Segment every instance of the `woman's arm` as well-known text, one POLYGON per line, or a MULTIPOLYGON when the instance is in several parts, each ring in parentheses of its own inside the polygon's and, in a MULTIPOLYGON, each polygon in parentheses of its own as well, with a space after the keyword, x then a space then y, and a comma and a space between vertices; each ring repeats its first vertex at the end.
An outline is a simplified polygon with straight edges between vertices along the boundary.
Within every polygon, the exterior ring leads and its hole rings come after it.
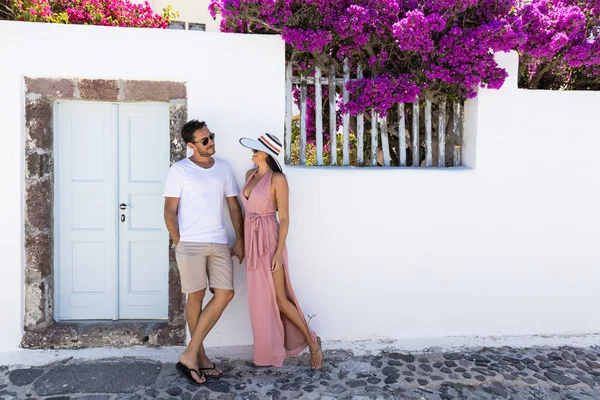
POLYGON ((286 176, 278 173, 273 176, 272 182, 275 193, 276 202, 279 218, 279 227, 278 244, 277 249, 273 258, 272 271, 283 265, 283 253, 289 228, 289 190, 286 176))

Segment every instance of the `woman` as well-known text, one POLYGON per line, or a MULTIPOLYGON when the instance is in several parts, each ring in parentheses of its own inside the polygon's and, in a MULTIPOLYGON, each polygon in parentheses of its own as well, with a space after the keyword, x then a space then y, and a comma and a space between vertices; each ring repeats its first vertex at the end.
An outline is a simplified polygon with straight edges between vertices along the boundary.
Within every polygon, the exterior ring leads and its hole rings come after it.
POLYGON ((310 329, 299 306, 289 279, 287 258, 286 239, 289 227, 288 204, 288 187, 286 178, 276 158, 281 150, 281 143, 276 136, 266 133, 256 140, 245 138, 240 139, 240 144, 252 150, 252 160, 258 167, 248 171, 242 191, 242 200, 245 210, 245 246, 250 313, 254 339, 254 363, 259 366, 272 366, 281 367, 286 355, 294 356, 300 353, 307 345, 310 349, 310 364, 313 369, 321 369, 324 361, 320 339, 310 329), (276 216, 278 211, 279 223, 276 216))

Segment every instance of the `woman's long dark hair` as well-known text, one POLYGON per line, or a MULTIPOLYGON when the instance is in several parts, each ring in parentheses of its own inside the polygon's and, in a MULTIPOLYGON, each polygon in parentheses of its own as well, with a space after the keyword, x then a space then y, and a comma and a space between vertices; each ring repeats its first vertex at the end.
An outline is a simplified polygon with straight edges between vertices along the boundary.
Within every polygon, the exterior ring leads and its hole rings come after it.
POLYGON ((281 169, 277 163, 273 158, 271 155, 267 154, 267 159, 266 161, 269 166, 273 172, 278 173, 283 173, 281 169))

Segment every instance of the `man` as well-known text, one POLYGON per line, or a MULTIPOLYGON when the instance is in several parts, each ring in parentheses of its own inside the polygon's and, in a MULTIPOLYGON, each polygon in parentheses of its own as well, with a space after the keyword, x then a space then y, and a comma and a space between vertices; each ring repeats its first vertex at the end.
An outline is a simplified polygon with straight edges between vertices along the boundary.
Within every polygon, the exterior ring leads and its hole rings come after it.
POLYGON ((241 264, 244 257, 242 215, 237 197, 239 192, 230 167, 225 161, 212 158, 215 153, 215 136, 203 121, 191 120, 182 127, 182 137, 194 154, 172 165, 169 172, 164 193, 165 199, 164 216, 167 227, 175 245, 176 258, 181 280, 182 292, 187 294, 186 317, 191 336, 191 341, 180 357, 176 368, 192 383, 201 384, 206 382, 206 376, 218 376, 223 374, 206 355, 203 345, 204 340, 234 296, 232 256, 237 256, 241 264), (223 196, 226 200, 237 237, 235 245, 229 250, 223 218, 223 196), (211 292, 215 294, 203 310, 202 308, 208 280, 211 292))

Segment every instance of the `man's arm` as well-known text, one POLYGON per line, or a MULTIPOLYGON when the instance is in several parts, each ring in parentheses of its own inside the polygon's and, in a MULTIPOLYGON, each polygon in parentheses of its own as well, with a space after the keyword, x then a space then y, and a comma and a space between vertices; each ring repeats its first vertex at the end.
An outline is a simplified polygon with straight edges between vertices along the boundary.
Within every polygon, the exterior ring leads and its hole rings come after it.
POLYGON ((232 197, 226 197, 228 207, 231 219, 236 235, 236 242, 231 251, 232 255, 238 257, 240 264, 244 258, 244 240, 243 223, 241 207, 236 195, 232 197))
POLYGON ((170 235, 176 247, 180 240, 180 235, 177 216, 179 199, 178 197, 165 197, 164 213, 164 217, 166 225, 170 235))

